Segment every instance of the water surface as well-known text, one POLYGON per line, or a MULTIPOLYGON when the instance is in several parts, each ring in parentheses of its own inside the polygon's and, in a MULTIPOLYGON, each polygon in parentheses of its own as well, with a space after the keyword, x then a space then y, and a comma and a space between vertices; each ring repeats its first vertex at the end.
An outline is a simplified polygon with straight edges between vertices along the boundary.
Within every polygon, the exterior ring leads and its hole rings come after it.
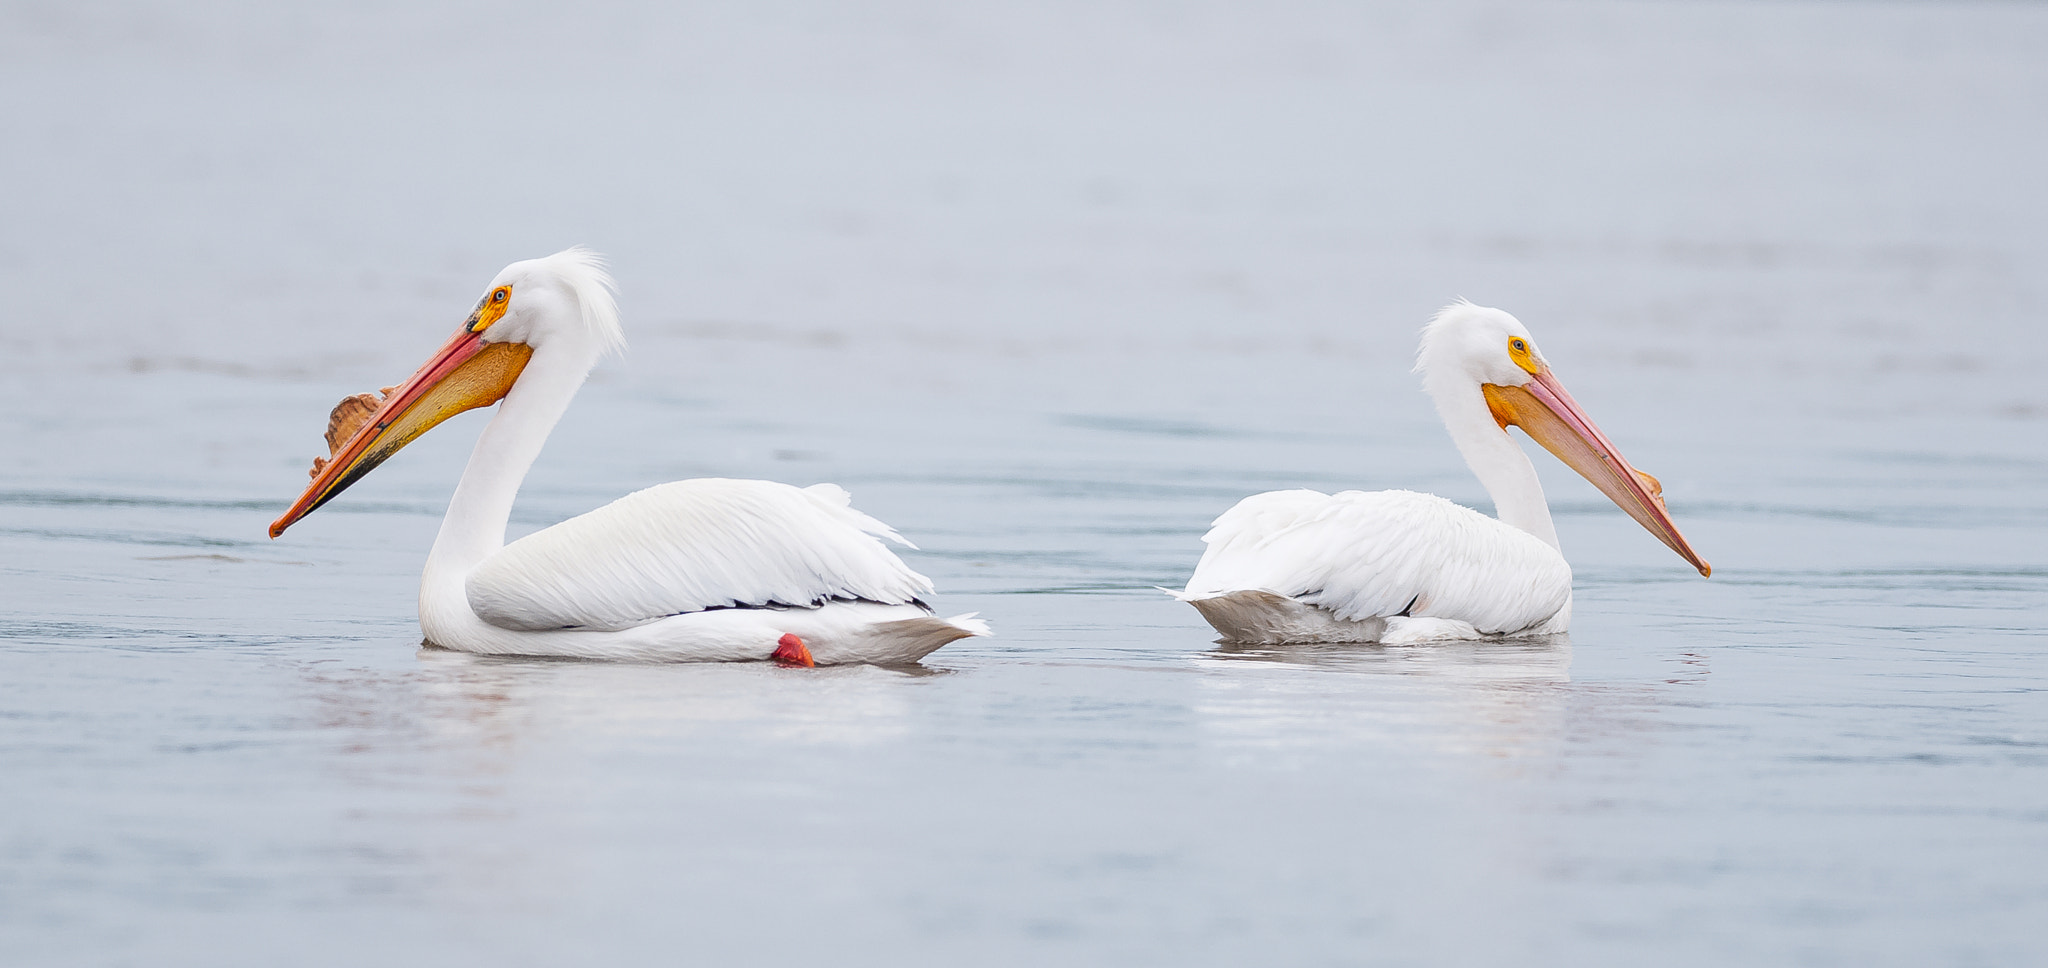
POLYGON ((6 964, 777 963, 823 958, 875 964, 2020 964, 2046 957, 2048 838, 2048 458, 2035 360, 2043 309, 2048 9, 2032 4, 1369 4, 681 8, 408 6, 318 11, 224 4, 0 11, 0 351, 0 916, 6 964), (500 265, 582 241, 614 256, 632 349, 597 372, 530 477, 513 522, 521 534, 657 481, 711 475, 836 482, 915 541, 946 612, 982 611, 1000 634, 947 647, 915 670, 539 662, 422 651, 413 608, 420 564, 483 413, 452 420, 275 543, 263 528, 301 487, 329 404, 407 374, 458 322, 500 265), (1483 503, 1406 369, 1421 322, 1457 295, 1517 312, 1604 429, 1665 484, 1675 516, 1717 571, 1704 582, 1580 481, 1539 454, 1578 590, 1569 638, 1427 647, 1219 648, 1193 611, 1151 590, 1184 582, 1208 520, 1248 492, 1405 486, 1483 503))

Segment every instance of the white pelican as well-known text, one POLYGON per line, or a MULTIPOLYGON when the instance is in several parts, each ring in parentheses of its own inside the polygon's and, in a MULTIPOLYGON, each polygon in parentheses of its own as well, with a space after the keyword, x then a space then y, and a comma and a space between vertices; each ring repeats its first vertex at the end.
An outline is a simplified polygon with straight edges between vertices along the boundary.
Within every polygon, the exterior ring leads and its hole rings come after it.
POLYGON ((421 434, 456 413, 504 401, 477 441, 426 562, 420 595, 420 622, 429 644, 469 653, 686 660, 776 660, 786 664, 911 662, 958 638, 989 633, 972 615, 938 619, 924 601, 934 586, 899 560, 879 539, 910 545, 888 526, 851 508, 847 492, 830 483, 801 488, 765 481, 706 479, 659 484, 505 545, 505 530, 516 492, 548 436, 597 360, 623 343, 611 279, 595 253, 576 248, 504 268, 458 332, 409 379, 379 399, 361 394, 337 407, 328 428, 332 460, 316 460, 311 485, 270 528, 272 538, 334 497, 421 434))
POLYGON ((1445 308, 1424 328, 1416 368, 1459 450, 1494 502, 1497 520, 1433 495, 1401 490, 1325 494, 1305 489, 1262 493, 1246 498, 1218 518, 1204 538, 1207 548, 1180 598, 1191 603, 1230 642, 1264 644, 1291 642, 1402 642, 1564 632, 1571 616, 1571 578, 1533 464, 1505 430, 1514 424, 1574 469, 1706 577, 1711 567, 1692 550, 1667 514, 1658 480, 1631 467, 1560 385, 1525 327, 1509 313, 1461 301, 1445 308))

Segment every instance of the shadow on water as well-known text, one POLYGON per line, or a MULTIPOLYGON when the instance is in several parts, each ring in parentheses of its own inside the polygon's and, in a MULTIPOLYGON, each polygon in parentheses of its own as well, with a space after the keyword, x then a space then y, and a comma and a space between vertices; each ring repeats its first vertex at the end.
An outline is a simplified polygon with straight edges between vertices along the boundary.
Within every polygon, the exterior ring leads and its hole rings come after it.
POLYGON ((758 775, 758 764, 799 761, 805 754, 832 758, 863 749, 885 749, 912 736, 918 708, 903 686, 939 670, 847 666, 795 669, 764 663, 638 663, 483 656, 423 646, 411 667, 365 667, 318 661, 291 663, 300 692, 295 718, 316 738, 321 785, 333 802, 346 805, 326 836, 358 881, 387 896, 427 896, 451 886, 490 905, 541 904, 580 873, 575 846, 537 841, 532 834, 534 819, 602 807, 627 794, 652 796, 715 827, 743 822, 729 816, 753 802, 732 792, 783 789, 758 775), (638 763, 620 776, 592 770, 593 761, 638 763), (662 778, 674 772, 700 776, 705 783, 672 788, 662 778))
POLYGON ((1220 644, 1205 656, 1230 661, 1272 662, 1346 672, 1437 676, 1478 681, 1521 681, 1568 682, 1572 651, 1568 634, 1493 640, 1434 642, 1414 645, 1385 645, 1377 643, 1309 643, 1274 645, 1220 644))
POLYGON ((318 725, 347 734, 344 742, 360 749, 384 749, 400 757, 423 748, 461 756, 480 750, 502 750, 533 743, 548 745, 570 736, 637 735, 682 736, 738 729, 783 741, 853 743, 902 731, 905 708, 900 686, 906 681, 945 675, 946 670, 915 666, 848 665, 801 669, 767 663, 646 663, 536 657, 484 656, 424 646, 417 649, 415 670, 339 669, 314 663, 300 673, 315 705, 318 725))
POLYGON ((1655 743, 1643 726, 1668 699, 1668 684, 1572 682, 1572 642, 1567 634, 1551 636, 1394 646, 1375 644, 1221 645, 1201 655, 1200 662, 1213 668, 1227 666, 1232 674, 1206 680, 1206 696, 1200 707, 1210 731, 1229 748, 1313 764, 1333 755, 1348 757, 1369 749, 1399 749, 1406 755, 1524 762, 1554 760, 1577 743, 1617 744, 1616 751, 1642 751, 1655 743), (1262 675, 1245 675, 1253 666, 1267 671, 1262 675))

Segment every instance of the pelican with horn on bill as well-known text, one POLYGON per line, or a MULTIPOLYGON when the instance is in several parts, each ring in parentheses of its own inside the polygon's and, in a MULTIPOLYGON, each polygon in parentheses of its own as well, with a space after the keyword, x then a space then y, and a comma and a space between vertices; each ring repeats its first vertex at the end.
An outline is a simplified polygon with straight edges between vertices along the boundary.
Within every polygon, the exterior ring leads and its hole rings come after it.
POLYGON ((503 539, 516 492, 547 438, 598 359, 623 344, 611 279, 597 255, 576 247, 548 257, 515 263, 499 273, 462 327, 415 374, 380 398, 363 395, 343 401, 330 419, 330 459, 316 461, 310 486, 268 530, 273 538, 356 482, 413 440, 456 413, 503 402, 477 441, 425 563, 418 614, 427 643, 456 651, 510 655, 679 660, 769 660, 798 665, 913 662, 951 641, 990 631, 972 615, 939 618, 926 602, 934 587, 883 543, 910 544, 888 525, 851 508, 848 493, 831 483, 804 487, 754 480, 696 479, 653 486, 509 543, 503 539))

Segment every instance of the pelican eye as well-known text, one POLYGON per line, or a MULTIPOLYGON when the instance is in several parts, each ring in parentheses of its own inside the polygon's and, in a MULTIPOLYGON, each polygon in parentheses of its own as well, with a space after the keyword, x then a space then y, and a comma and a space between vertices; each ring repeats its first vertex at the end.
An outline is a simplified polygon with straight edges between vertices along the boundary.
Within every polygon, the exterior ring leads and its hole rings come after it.
POLYGON ((1540 372, 1540 365, 1535 359, 1526 339, 1519 337, 1510 337, 1509 344, 1511 361, 1519 367, 1529 373, 1536 374, 1540 372))
POLYGON ((465 326, 468 331, 474 333, 483 331, 503 317, 507 311, 509 295, 511 290, 511 286, 503 286, 489 292, 484 300, 480 301, 477 308, 465 326))

